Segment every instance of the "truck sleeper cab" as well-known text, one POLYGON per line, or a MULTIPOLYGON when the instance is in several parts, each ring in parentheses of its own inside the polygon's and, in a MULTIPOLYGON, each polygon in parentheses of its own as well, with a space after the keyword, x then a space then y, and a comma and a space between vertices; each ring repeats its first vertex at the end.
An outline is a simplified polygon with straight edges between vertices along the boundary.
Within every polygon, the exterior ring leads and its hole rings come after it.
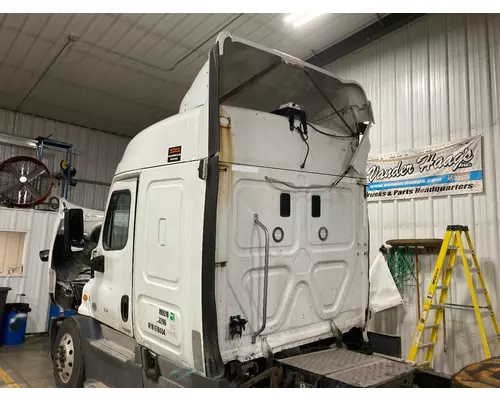
MULTIPOLYGON (((368 321, 368 231, 364 168, 369 148, 369 130, 373 120, 371 106, 362 88, 356 83, 342 81, 323 70, 286 55, 223 33, 219 36, 207 62, 183 100, 178 114, 150 126, 131 140, 118 167, 110 189, 107 207, 96 248, 84 254, 86 214, 75 206, 61 211, 63 245, 53 249, 49 258, 53 270, 55 258, 79 259, 79 270, 88 269, 90 274, 76 300, 65 302, 77 305, 77 316, 51 321, 55 379, 58 387, 80 387, 93 381, 109 387, 281 386, 298 384, 301 367, 290 361, 319 350, 329 352, 328 357, 338 357, 338 347, 344 334, 361 347, 366 346, 362 336, 368 321)), ((397 361, 398 378, 411 374, 412 366, 397 361)), ((364 359, 363 365, 387 360, 364 359)))

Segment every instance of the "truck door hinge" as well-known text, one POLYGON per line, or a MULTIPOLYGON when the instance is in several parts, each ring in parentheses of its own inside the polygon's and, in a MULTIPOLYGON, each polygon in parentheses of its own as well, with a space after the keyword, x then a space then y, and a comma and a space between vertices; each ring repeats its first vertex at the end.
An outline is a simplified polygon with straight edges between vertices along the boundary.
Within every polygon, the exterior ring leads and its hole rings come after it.
POLYGON ((198 177, 203 180, 206 180, 207 178, 208 162, 208 158, 200 160, 198 170, 198 177))

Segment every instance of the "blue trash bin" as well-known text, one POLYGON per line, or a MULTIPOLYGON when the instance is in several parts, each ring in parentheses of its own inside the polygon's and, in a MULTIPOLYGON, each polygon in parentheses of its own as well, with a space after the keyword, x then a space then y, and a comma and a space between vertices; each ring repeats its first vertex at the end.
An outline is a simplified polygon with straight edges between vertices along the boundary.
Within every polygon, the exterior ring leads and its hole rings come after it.
POLYGON ((5 305, 0 337, 0 345, 9 345, 9 346, 22 344, 25 340, 27 321, 28 314, 31 310, 28 304, 24 303, 11 303, 5 305))

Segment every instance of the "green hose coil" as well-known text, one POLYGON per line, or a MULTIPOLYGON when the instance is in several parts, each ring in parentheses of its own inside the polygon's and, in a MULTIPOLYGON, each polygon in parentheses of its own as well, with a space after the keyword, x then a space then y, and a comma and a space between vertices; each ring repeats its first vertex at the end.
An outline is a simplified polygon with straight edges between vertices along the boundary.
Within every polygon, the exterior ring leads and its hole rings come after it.
MULTIPOLYGON (((391 247, 387 254, 387 262, 390 272, 399 291, 402 295, 404 286, 409 283, 410 280, 416 279, 415 274, 416 251, 414 248, 406 247, 391 247)), ((420 261, 417 266, 420 272, 420 261)))

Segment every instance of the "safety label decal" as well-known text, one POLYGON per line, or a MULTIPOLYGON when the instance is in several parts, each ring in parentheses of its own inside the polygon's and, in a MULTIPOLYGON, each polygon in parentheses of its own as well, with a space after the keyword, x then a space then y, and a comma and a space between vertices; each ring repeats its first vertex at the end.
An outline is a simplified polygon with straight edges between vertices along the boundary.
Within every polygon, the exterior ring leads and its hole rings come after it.
POLYGON ((175 147, 170 147, 168 150, 168 157, 167 162, 169 163, 173 162, 177 162, 181 161, 181 152, 182 146, 173 146, 175 147))

